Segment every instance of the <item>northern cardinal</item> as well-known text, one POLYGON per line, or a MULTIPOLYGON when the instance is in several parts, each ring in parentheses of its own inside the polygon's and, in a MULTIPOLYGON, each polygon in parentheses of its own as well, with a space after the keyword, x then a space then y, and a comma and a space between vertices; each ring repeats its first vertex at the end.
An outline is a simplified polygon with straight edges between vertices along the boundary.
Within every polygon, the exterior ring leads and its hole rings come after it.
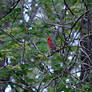
POLYGON ((47 42, 50 49, 51 50, 56 50, 56 44, 51 38, 51 36, 49 36, 47 42))

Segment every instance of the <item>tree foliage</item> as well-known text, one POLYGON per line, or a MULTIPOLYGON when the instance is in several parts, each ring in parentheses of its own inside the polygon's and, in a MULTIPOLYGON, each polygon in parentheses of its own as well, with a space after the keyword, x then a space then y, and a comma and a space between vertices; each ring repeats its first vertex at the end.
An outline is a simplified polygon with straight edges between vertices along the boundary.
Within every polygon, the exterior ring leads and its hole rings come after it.
MULTIPOLYGON (((8 0, 1 0, 0 5, 0 59, 0 86, 1 84, 0 90, 1 92, 6 89, 8 85, 10 85, 12 92, 66 92, 91 92, 92 90, 91 85, 88 80, 86 82, 84 78, 80 79, 81 72, 85 71, 89 71, 92 67, 92 66, 88 68, 82 69, 80 65, 86 63, 82 61, 81 57, 81 53, 85 53, 85 55, 90 61, 90 58, 88 54, 83 50, 83 48, 87 48, 81 45, 82 40, 90 35, 91 37, 92 33, 88 34, 88 32, 85 28, 81 30, 82 24, 82 23, 88 16, 89 12, 92 16, 92 5, 91 0, 8 0), (50 35, 54 41, 55 41, 57 45, 57 50, 52 53, 51 53, 47 43, 47 40, 50 35), (82 36, 81 35, 81 34, 86 34, 82 36)), ((91 72, 89 76, 90 78, 91 74, 91 72)))

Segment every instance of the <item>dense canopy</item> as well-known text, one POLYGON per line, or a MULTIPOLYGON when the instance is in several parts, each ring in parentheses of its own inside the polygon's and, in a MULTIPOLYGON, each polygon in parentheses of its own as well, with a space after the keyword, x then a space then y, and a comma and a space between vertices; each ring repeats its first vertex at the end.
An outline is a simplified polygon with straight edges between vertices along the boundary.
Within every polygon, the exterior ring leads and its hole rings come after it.
POLYGON ((8 92, 79 92, 92 92, 92 0, 0 0, 0 92, 7 92, 8 88, 10 91, 8 92), (52 42, 54 43, 47 42, 49 36, 52 42))

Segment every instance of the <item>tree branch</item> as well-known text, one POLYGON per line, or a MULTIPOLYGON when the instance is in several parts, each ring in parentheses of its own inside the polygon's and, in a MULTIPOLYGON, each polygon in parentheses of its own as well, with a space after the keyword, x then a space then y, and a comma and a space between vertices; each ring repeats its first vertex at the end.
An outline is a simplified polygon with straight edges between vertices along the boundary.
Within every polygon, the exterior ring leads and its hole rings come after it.
POLYGON ((21 0, 16 1, 16 2, 12 8, 11 7, 7 13, 6 11, 6 13, 2 18, 1 16, 0 21, 9 14, 11 13, 18 4, 20 1, 21 0))

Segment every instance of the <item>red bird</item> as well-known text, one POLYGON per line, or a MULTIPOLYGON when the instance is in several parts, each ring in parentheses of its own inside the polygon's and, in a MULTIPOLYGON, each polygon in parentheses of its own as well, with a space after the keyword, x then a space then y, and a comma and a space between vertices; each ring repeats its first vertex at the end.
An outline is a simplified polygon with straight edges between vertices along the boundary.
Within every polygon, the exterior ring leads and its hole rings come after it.
POLYGON ((56 43, 52 40, 50 36, 49 37, 47 41, 48 45, 51 50, 56 50, 56 43))

